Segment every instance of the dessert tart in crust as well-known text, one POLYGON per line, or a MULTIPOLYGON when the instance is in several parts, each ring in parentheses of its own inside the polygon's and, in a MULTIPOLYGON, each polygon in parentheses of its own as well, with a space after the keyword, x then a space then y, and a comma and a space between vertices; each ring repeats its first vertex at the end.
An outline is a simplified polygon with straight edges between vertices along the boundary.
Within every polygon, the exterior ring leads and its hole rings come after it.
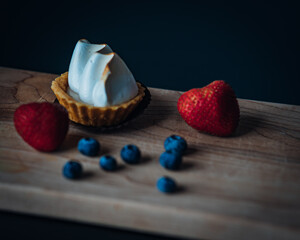
POLYGON ((60 104, 66 108, 68 112, 70 120, 83 125, 96 127, 109 126, 117 125, 126 120, 126 119, 139 104, 143 99, 145 95, 145 88, 141 84, 137 82, 138 92, 136 96, 128 101, 118 105, 101 107, 93 106, 76 100, 68 94, 68 90, 69 86, 68 81, 68 72, 64 73, 53 81, 51 88, 56 96, 60 104))

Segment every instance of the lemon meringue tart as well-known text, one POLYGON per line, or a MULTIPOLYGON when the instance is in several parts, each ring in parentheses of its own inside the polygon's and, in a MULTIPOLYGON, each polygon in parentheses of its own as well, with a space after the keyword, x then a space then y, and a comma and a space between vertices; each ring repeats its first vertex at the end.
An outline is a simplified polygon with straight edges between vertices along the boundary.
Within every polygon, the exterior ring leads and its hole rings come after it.
POLYGON ((140 83, 136 82, 131 72, 119 55, 112 51, 108 45, 104 44, 92 44, 84 39, 80 39, 77 43, 72 56, 69 71, 56 78, 52 83, 51 88, 56 96, 59 103, 67 109, 70 120, 83 125, 97 127, 118 125, 128 117, 144 98, 146 89, 140 83))

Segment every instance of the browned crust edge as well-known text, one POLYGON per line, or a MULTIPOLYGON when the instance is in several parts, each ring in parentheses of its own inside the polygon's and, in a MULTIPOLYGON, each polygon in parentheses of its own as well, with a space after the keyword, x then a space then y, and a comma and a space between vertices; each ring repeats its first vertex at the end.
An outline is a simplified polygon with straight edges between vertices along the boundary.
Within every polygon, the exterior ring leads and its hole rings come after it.
POLYGON ((67 94, 68 84, 68 72, 62 74, 53 81, 52 82, 51 88, 58 100, 60 104, 64 106, 68 110, 70 120, 83 125, 99 127, 104 126, 109 126, 116 125, 124 121, 129 115, 138 105, 142 100, 145 95, 145 88, 140 85, 142 84, 137 83, 138 88, 138 92, 137 96, 127 102, 119 105, 106 107, 96 107, 83 103, 77 101, 67 94))

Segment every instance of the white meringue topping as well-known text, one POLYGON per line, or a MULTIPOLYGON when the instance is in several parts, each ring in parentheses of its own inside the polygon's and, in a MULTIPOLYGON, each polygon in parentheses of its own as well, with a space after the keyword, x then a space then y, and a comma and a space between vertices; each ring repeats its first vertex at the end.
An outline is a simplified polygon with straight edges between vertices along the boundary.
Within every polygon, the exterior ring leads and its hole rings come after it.
POLYGON ((69 85, 68 94, 76 100, 95 106, 103 107, 117 105, 125 102, 135 97, 138 92, 137 84, 132 74, 122 59, 115 53, 111 49, 107 44, 91 44, 88 40, 83 39, 78 41, 73 53, 69 69, 68 81, 69 85))

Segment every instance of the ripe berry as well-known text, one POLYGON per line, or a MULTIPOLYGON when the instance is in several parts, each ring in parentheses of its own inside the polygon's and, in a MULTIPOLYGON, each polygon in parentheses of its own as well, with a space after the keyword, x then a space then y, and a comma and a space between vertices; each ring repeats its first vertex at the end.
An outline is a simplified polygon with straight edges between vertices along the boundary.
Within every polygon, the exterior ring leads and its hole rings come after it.
POLYGON ((164 193, 170 193, 175 192, 177 188, 177 184, 176 183, 172 178, 166 176, 162 176, 164 177, 159 178, 157 182, 157 186, 158 190, 164 193))
POLYGON ((229 84, 221 80, 217 80, 202 88, 192 89, 182 94, 178 100, 177 105, 178 110, 181 116, 187 124, 199 131, 218 136, 228 136, 232 134, 238 126, 240 113, 239 106, 235 93, 229 84))
POLYGON ((178 169, 180 166, 182 162, 182 156, 179 154, 175 152, 167 152, 169 151, 162 153, 160 157, 159 161, 161 165, 162 166, 167 169, 174 170, 178 169))
POLYGON ((116 160, 112 156, 106 155, 101 157, 99 163, 102 169, 106 170, 107 171, 113 171, 117 169, 117 164, 116 160))
POLYGON ((46 102, 41 103, 31 103, 20 105, 16 110, 14 114, 14 124, 16 129, 18 133, 23 139, 27 143, 34 148, 40 151, 50 152, 56 150, 63 142, 68 131, 69 123, 68 113, 66 109, 60 105, 46 102))
POLYGON ((100 143, 95 139, 88 137, 86 138, 82 138, 78 143, 78 150, 83 154, 89 156, 95 156, 99 153, 100 149, 100 143))
POLYGON ((164 143, 164 148, 165 146, 166 151, 172 151, 176 152, 180 154, 184 154, 183 153, 187 148, 187 143, 185 139, 179 136, 175 135, 172 135, 167 138, 166 139, 164 143))
POLYGON ((74 161, 70 161, 66 163, 63 168, 63 174, 66 178, 73 179, 77 179, 81 177, 83 171, 82 166, 79 162, 74 161))
POLYGON ((141 154, 139 148, 137 146, 133 145, 129 144, 131 145, 125 145, 122 149, 120 154, 122 159, 127 163, 131 164, 135 164, 139 162, 141 157, 141 154))

